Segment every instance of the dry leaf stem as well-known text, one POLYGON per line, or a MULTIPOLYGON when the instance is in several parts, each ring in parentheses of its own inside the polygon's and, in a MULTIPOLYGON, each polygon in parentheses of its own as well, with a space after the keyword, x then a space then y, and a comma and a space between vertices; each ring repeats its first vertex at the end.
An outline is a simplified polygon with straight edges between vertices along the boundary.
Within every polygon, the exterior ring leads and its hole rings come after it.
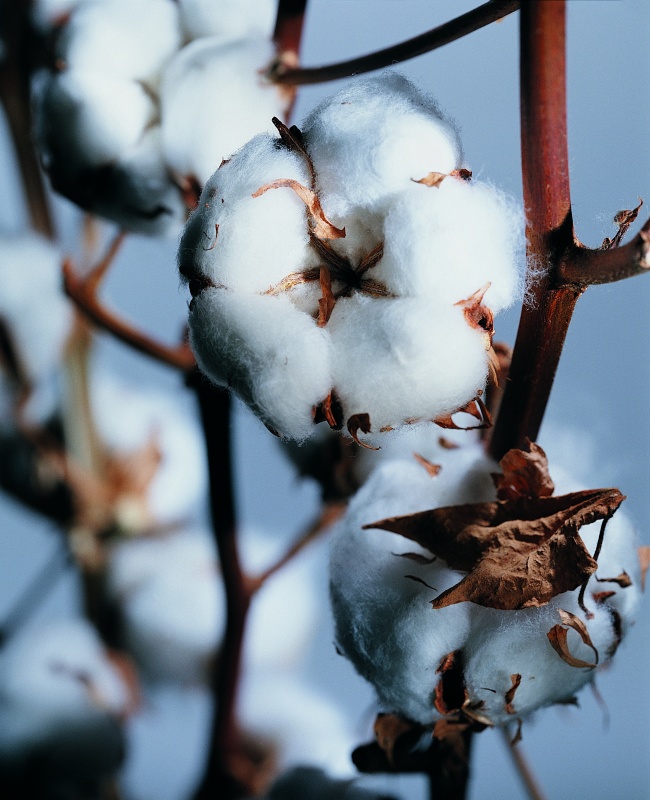
POLYGON ((530 800, 545 800, 545 797, 537 783, 536 779, 524 754, 519 744, 513 744, 511 732, 507 727, 501 727, 500 731, 507 749, 511 756, 513 763, 520 778, 524 785, 530 800))
MULTIPOLYGON (((330 81, 365 73, 394 65, 431 51, 458 39, 508 15, 520 7, 520 0, 491 0, 474 9, 418 36, 400 43, 364 56, 324 66, 308 68, 295 68, 283 62, 275 65, 270 76, 277 83, 288 85, 304 85, 330 81)), ((286 5, 294 5, 289 1, 286 5)))
POLYGON ((31 60, 34 53, 35 41, 29 21, 29 3, 19 0, 8 2, 3 3, 4 58, 0 63, 0 101, 4 109, 14 148, 33 229, 50 239, 54 238, 54 227, 47 197, 37 157, 32 142, 32 126, 30 106, 30 85, 31 60))

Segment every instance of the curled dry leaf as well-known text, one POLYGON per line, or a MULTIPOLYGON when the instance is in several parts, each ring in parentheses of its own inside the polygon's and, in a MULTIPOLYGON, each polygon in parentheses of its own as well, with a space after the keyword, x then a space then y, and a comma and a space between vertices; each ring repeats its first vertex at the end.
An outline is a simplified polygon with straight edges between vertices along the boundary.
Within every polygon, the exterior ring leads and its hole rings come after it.
POLYGON ((432 478, 437 476, 440 472, 442 468, 440 464, 435 464, 416 452, 414 452, 413 455, 415 459, 426 471, 432 478))
POLYGON ((628 574, 625 571, 619 575, 615 577, 609 578, 602 578, 596 577, 597 582, 609 582, 618 584, 622 588, 627 588, 632 585, 632 581, 628 574))
POLYGON ((565 662, 571 666, 578 668, 586 668, 593 669, 597 666, 599 658, 598 652, 592 642, 584 622, 575 615, 570 612, 559 610, 559 614, 563 624, 557 624, 548 632, 547 636, 552 647, 565 662), (592 649, 595 655, 595 662, 591 663, 577 658, 572 655, 568 647, 567 638, 569 629, 573 629, 577 632, 584 643, 592 649))
POLYGON ((450 414, 437 417, 433 420, 434 424, 445 429, 464 430, 475 430, 484 429, 492 427, 492 416, 479 395, 460 408, 450 414), (480 421, 478 425, 464 427, 459 425, 454 421, 453 416, 458 413, 467 413, 480 421))
POLYGON ((617 489, 599 489, 577 492, 557 497, 526 498, 438 508, 400 517, 389 518, 366 525, 366 529, 377 528, 397 533, 419 544, 446 561, 450 568, 468 573, 460 582, 442 593, 432 603, 433 608, 442 608, 459 602, 470 601, 486 607, 508 610, 545 605, 554 596, 581 586, 596 570, 597 564, 586 548, 578 532, 582 525, 610 517, 625 499, 617 489))
POLYGON ((516 691, 521 683, 522 677, 519 673, 511 674, 511 686, 505 694, 505 712, 512 715, 516 713, 513 704, 516 691))
POLYGON ((322 297, 318 301, 319 311, 317 323, 319 327, 324 327, 329 320, 336 303, 336 300, 332 292, 332 280, 330 270, 325 266, 320 267, 319 280, 322 297))
POLYGON ((309 168, 312 181, 312 185, 315 181, 315 170, 311 159, 305 147, 302 133, 298 127, 294 125, 288 127, 276 117, 272 117, 272 122, 278 131, 281 140, 285 147, 289 150, 303 156, 309 168))
POLYGON ((305 204, 311 221, 311 232, 319 239, 337 239, 345 237, 345 229, 340 229, 333 225, 326 217, 321 205, 320 200, 316 192, 293 179, 277 179, 259 188, 251 197, 256 198, 262 195, 271 189, 288 188, 292 189, 305 204))
POLYGON ((543 497, 552 495, 555 487, 548 470, 548 461, 544 450, 537 444, 527 439, 525 445, 525 449, 512 449, 505 454, 499 463, 504 473, 493 475, 498 499, 503 500, 515 499, 519 497, 543 497))
POLYGON ((347 428, 350 435, 357 444, 367 449, 374 450, 378 450, 381 448, 372 446, 360 440, 358 436, 359 430, 367 434, 371 432, 371 424, 369 414, 365 413, 352 415, 347 422, 347 428))
POLYGON ((600 592, 596 592, 592 593, 592 597, 594 601, 598 604, 604 603, 613 596, 617 595, 615 591, 604 591, 600 592))

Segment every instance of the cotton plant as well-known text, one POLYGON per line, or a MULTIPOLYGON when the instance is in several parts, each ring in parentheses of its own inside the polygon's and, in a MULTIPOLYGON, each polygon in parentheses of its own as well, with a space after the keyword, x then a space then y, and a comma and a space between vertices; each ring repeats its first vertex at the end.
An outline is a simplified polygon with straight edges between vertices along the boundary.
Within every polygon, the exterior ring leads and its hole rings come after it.
POLYGON ((475 180, 463 165, 457 130, 432 101, 396 72, 360 81, 329 98, 308 117, 300 130, 276 122, 279 135, 258 134, 220 167, 205 186, 198 207, 186 225, 179 249, 179 267, 192 295, 189 318, 192 345, 202 370, 217 384, 229 386, 281 437, 302 441, 311 436, 317 423, 326 420, 333 429, 345 426, 355 439, 362 432, 376 442, 393 429, 427 419, 449 426, 452 414, 480 399, 496 360, 492 349, 493 317, 519 295, 520 214, 513 203, 492 186, 475 180))
POLYGON ((641 590, 641 572, 634 526, 618 508, 624 497, 615 490, 583 490, 564 477, 563 494, 556 496, 543 451, 537 445, 507 453, 500 466, 484 455, 481 446, 471 445, 441 452, 434 471, 416 459, 385 461, 375 470, 353 500, 332 544, 330 577, 337 646, 375 688, 381 710, 432 730, 441 739, 455 726, 505 726, 544 706, 568 702, 610 660, 634 621, 641 590))
POLYGON ((161 0, 87 0, 72 7, 56 35, 55 71, 41 76, 36 85, 36 139, 54 188, 81 207, 113 221, 125 229, 153 235, 176 232, 184 220, 195 187, 201 185, 224 158, 256 132, 269 128, 272 115, 284 113, 288 95, 262 82, 260 74, 276 56, 265 19, 272 13, 272 3, 255 18, 250 4, 223 3, 223 16, 213 4, 211 14, 204 3, 161 0))
POLYGON ((133 709, 136 699, 133 688, 123 673, 109 655, 92 626, 82 619, 60 619, 39 623, 29 627, 4 644, 0 653, 0 775, 4 786, 31 787, 40 797, 53 790, 68 792, 108 777, 119 767, 124 756, 124 720, 133 709))

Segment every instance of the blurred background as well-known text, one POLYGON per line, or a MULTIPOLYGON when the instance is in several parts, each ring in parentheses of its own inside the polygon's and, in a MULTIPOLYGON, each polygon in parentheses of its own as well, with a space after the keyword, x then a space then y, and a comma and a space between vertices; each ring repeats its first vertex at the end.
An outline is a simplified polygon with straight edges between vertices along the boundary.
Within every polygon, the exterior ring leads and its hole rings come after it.
MULTIPOLYGON (((580 299, 564 352, 540 440, 552 460, 592 486, 618 486, 628 497, 624 508, 637 524, 641 541, 649 545, 650 416, 647 407, 650 382, 649 283, 642 276, 622 283, 590 288, 580 299)), ((568 7, 568 117, 573 209, 578 237, 593 247, 615 232, 612 217, 621 209, 634 207, 642 196, 650 208, 649 105, 647 101, 649 6, 644 0, 570 0, 568 7)), ((605 800, 616 796, 636 800, 650 796, 650 658, 649 602, 646 596, 636 625, 609 668, 600 672, 597 681, 607 712, 587 689, 580 694, 580 707, 544 709, 524 724, 522 746, 549 799, 561 800, 582 796, 605 800)), ((513 15, 457 42, 397 67, 432 96, 460 127, 467 163, 475 175, 521 197, 518 103, 518 14, 513 15)), ((126 797, 135 800, 179 800, 187 796, 201 772, 210 701, 202 688, 169 688, 153 689, 142 714, 129 725, 129 753, 123 773, 126 797)), ((359 55, 416 35, 476 5, 464 0, 309 0, 302 49, 303 65, 317 65, 359 55)), ((275 440, 245 407, 238 406, 234 426, 238 513, 242 525, 278 542, 290 542, 315 514, 318 506, 318 487, 300 479, 275 440)), ((102 292, 107 302, 165 341, 176 341, 184 325, 188 293, 179 283, 175 263, 176 241, 129 235, 102 292)), ((335 652, 327 603, 326 543, 320 542, 310 551, 319 600, 317 634, 302 670, 336 704, 345 710, 359 743, 370 738, 373 692, 335 652)), ((3 494, 0 498, 0 621, 57 546, 59 532, 3 494)), ((488 730, 475 739, 470 799, 518 800, 526 796, 499 733, 488 730)), ((191 415, 193 403, 178 374, 135 353, 105 335, 97 337, 96 360, 142 388, 160 388, 173 393, 191 415)), ((0 227, 11 230, 24 228, 27 219, 7 131, 0 128, 0 227)), ((71 569, 38 609, 33 621, 79 612, 79 585, 71 569)), ((64 252, 77 252, 81 212, 58 197, 53 204, 64 252)), ((426 785, 419 777, 378 777, 362 782, 405 799, 426 797, 426 785)), ((300 89, 292 121, 297 124, 318 101, 336 89, 332 83, 300 89)), ((496 339, 513 343, 519 314, 516 308, 496 318, 496 339)))

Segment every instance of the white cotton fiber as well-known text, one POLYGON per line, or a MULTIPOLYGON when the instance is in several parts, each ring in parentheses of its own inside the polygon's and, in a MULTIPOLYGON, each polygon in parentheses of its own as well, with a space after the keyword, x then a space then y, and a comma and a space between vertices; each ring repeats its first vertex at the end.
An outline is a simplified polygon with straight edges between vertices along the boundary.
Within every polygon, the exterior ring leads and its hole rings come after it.
POLYGON ((164 63, 177 49, 180 43, 177 4, 172 0, 87 0, 75 8, 57 41, 57 57, 69 68, 87 71, 104 71, 114 77, 141 81, 151 86, 155 86, 164 63))
POLYGON ((280 90, 271 84, 264 84, 260 72, 272 61, 275 51, 272 41, 265 39, 247 39, 224 43, 217 36, 192 41, 171 61, 164 74, 160 92, 164 156, 172 169, 182 176, 194 176, 203 186, 224 160, 253 136, 263 131, 273 131, 272 117, 283 117, 286 103, 280 90))
POLYGON ((273 32, 277 10, 277 0, 178 0, 181 24, 188 38, 193 39, 210 36, 218 37, 222 40, 228 41, 244 37, 260 35, 270 38, 273 32))
MULTIPOLYGON (((634 530, 620 510, 609 520, 596 574, 589 579, 584 600, 591 617, 579 606, 579 588, 559 595, 541 607, 510 611, 485 608, 468 601, 433 610, 429 602, 465 575, 451 570, 440 557, 429 564, 398 557, 404 551, 431 558, 429 551, 398 535, 362 527, 385 518, 432 508, 494 500, 495 492, 490 474, 498 470, 477 445, 439 452, 440 473, 433 478, 414 460, 381 463, 353 499, 332 543, 330 574, 332 603, 338 645, 360 674, 374 685, 381 707, 424 724, 434 723, 441 715, 434 705, 434 693, 440 678, 436 671, 445 655, 456 650, 470 706, 494 725, 504 725, 540 707, 568 700, 594 676, 594 668, 570 665, 554 650, 546 634, 556 625, 565 626, 570 655, 593 665, 596 653, 565 622, 559 611, 571 613, 585 625, 602 666, 614 653, 622 636, 632 624, 640 596, 640 577, 634 530), (632 583, 612 581, 626 572, 632 583), (520 674, 521 682, 513 693, 513 678, 520 674), (409 573, 429 585, 405 578, 409 573)), ((594 554, 600 528, 599 522, 583 527, 580 533, 589 551, 594 554)))
POLYGON ((78 784, 112 773, 122 761, 124 743, 120 720, 126 714, 132 699, 123 679, 109 660, 97 635, 87 622, 80 620, 60 620, 41 624, 20 633, 6 644, 0 654, 0 760, 5 770, 18 773, 37 768, 40 780, 53 784, 60 779, 78 784))
POLYGON ((311 317, 297 310, 286 296, 270 297, 223 289, 206 289, 193 301, 190 313, 191 343, 201 368, 214 380, 233 387, 266 423, 281 435, 296 439, 304 439, 312 432, 312 408, 326 397, 330 389, 330 347, 327 334, 311 317))
POLYGON ((487 359, 485 335, 467 324, 460 308, 452 306, 439 308, 431 307, 417 299, 375 299, 358 295, 338 301, 329 324, 334 356, 333 363, 334 385, 343 405, 346 419, 355 414, 369 414, 373 434, 379 433, 384 426, 398 427, 409 418, 430 420, 455 410, 484 387, 487 359))

